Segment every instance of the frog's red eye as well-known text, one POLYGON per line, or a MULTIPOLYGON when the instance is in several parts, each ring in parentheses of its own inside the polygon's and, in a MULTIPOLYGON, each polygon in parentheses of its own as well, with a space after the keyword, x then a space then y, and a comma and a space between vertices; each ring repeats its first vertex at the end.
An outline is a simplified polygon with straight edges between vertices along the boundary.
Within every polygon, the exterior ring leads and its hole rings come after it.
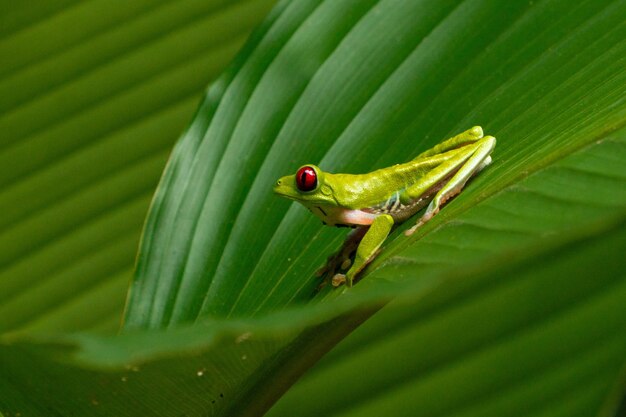
POLYGON ((309 191, 314 190, 317 186, 317 175, 315 171, 312 167, 308 166, 304 166, 297 171, 296 176, 296 183, 299 190, 304 191, 309 191))

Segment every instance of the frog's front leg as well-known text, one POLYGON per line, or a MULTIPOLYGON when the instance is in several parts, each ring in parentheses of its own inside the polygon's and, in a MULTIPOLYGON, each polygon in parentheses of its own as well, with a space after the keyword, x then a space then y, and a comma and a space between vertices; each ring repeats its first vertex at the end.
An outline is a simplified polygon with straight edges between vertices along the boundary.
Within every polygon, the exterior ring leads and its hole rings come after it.
POLYGON ((349 288, 353 285, 354 278, 367 264, 373 260, 378 250, 389 234, 394 224, 393 218, 386 213, 375 218, 358 246, 354 262, 351 267, 345 275, 341 274, 336 274, 332 280, 332 285, 336 287, 345 281, 349 288))
MULTIPOLYGON (((407 236, 411 235, 417 228, 425 223, 438 213, 442 205, 450 199, 460 193, 467 181, 491 162, 490 154, 495 146, 496 142, 495 138, 491 136, 486 136, 478 141, 468 149, 468 152, 463 152, 447 161, 428 174, 436 180, 438 176, 442 182, 445 178, 446 173, 455 172, 455 174, 446 182, 441 187, 435 195, 423 215, 414 227, 404 232, 407 236)), ((425 190, 419 189, 416 193, 418 198, 425 190)), ((417 198, 410 195, 413 190, 409 189, 407 191, 411 198, 417 198)), ((428 180, 421 183, 429 183, 428 180)))

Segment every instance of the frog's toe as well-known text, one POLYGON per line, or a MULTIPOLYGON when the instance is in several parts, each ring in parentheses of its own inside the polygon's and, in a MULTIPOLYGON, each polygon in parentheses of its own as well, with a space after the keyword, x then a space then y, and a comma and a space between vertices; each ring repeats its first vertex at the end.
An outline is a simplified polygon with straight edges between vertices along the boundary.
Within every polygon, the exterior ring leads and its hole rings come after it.
POLYGON ((405 231, 404 232, 405 236, 411 236, 417 229, 421 224, 419 221, 418 223, 413 226, 405 231))
POLYGON ((333 287, 337 287, 346 282, 346 275, 344 274, 335 274, 333 277, 331 282, 333 287))
POLYGON ((352 262, 350 258, 347 258, 341 263, 340 268, 342 270, 348 270, 352 264, 352 262))
POLYGON ((315 277, 319 278, 325 275, 328 270, 328 268, 326 264, 325 266, 324 266, 320 268, 314 273, 315 277))
POLYGON ((318 292, 322 291, 322 289, 328 285, 328 280, 324 280, 317 286, 315 291, 318 292))
POLYGON ((485 135, 481 126, 475 126, 470 129, 469 129, 468 133, 475 138, 479 139, 483 137, 485 135))
POLYGON ((487 156, 481 164, 477 167, 476 172, 477 173, 481 171, 486 167, 492 163, 492 159, 491 156, 487 156))

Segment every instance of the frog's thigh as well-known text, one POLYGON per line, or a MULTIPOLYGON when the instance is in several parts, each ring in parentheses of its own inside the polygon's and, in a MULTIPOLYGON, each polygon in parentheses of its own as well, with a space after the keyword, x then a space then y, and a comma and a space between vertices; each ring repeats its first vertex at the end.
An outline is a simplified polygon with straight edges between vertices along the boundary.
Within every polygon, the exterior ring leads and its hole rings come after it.
POLYGON ((476 173, 486 166, 491 161, 490 154, 495 146, 496 141, 495 137, 487 136, 479 142, 476 149, 469 158, 459 169, 456 173, 439 191, 435 196, 429 205, 421 221, 423 223, 428 220, 439 211, 440 206, 460 192, 468 180, 476 173))
POLYGON ((494 137, 488 136, 480 140, 469 154, 460 154, 441 165, 421 179, 415 187, 405 190, 410 199, 417 199, 431 186, 435 184, 435 180, 442 181, 446 176, 441 174, 457 171, 442 187, 433 198, 425 213, 419 220, 416 225, 405 231, 405 235, 409 236, 420 226, 428 221, 440 210, 440 206, 452 197, 460 192, 469 178, 491 162, 490 154, 495 146, 496 140, 494 137))
POLYGON ((393 218, 387 214, 376 217, 358 246, 354 263, 346 275, 347 286, 351 286, 354 277, 371 260, 387 237, 394 223, 393 218))
POLYGON ((408 187, 403 193, 402 199, 408 202, 414 201, 420 198, 431 189, 442 182, 447 177, 452 173, 456 171, 468 161, 475 152, 478 146, 477 144, 473 145, 469 145, 465 151, 456 153, 455 155, 433 168, 425 174, 414 184, 408 187))

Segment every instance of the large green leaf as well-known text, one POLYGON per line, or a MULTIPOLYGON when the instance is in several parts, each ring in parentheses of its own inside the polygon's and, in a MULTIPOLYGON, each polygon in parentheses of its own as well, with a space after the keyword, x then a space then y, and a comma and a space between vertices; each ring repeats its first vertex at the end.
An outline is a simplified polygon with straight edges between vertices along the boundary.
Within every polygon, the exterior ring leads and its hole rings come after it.
POLYGON ((485 1, 402 2, 389 0, 359 2, 297 0, 279 5, 229 69, 210 89, 195 119, 172 156, 149 215, 127 314, 127 333, 114 337, 74 334, 44 337, 18 334, 3 336, 0 411, 36 415, 261 415, 295 379, 342 338, 391 299, 395 300, 338 346, 270 412, 276 415, 484 414, 590 415, 612 411, 620 396, 621 371, 626 355, 626 281, 623 254, 626 249, 626 128, 626 21, 626 4, 620 1, 508 3, 485 1), (270 195, 274 179, 309 161, 329 170, 363 171, 403 161, 447 136, 478 123, 499 138, 493 164, 428 224, 408 239, 396 231, 356 288, 312 294, 317 282, 311 274, 340 242, 341 232, 323 227, 304 210, 270 195))
POLYGON ((141 229, 154 189, 174 141, 187 123, 208 80, 220 73, 244 41, 252 27, 258 23, 274 1, 186 0, 174 3, 161 1, 121 1, 59 2, 42 0, 35 2, 4 2, 0 10, 0 201, 0 331, 23 329, 53 331, 91 328, 100 331, 114 331, 118 328, 141 229))
POLYGON ((548 1, 535 4, 515 2, 504 7, 499 2, 485 1, 395 2, 331 2, 299 1, 291 3, 264 32, 259 34, 242 60, 215 85, 201 112, 175 152, 149 217, 126 317, 128 327, 160 327, 208 316, 251 315, 311 299, 316 284, 313 272, 340 241, 338 232, 320 228, 318 221, 301 208, 275 198, 269 191, 275 179, 307 161, 329 170, 361 172, 405 160, 452 133, 479 123, 500 139, 494 155, 496 164, 422 232, 428 231, 539 168, 599 138, 624 122, 624 27, 622 2, 584 2, 573 7, 565 1, 548 1))

